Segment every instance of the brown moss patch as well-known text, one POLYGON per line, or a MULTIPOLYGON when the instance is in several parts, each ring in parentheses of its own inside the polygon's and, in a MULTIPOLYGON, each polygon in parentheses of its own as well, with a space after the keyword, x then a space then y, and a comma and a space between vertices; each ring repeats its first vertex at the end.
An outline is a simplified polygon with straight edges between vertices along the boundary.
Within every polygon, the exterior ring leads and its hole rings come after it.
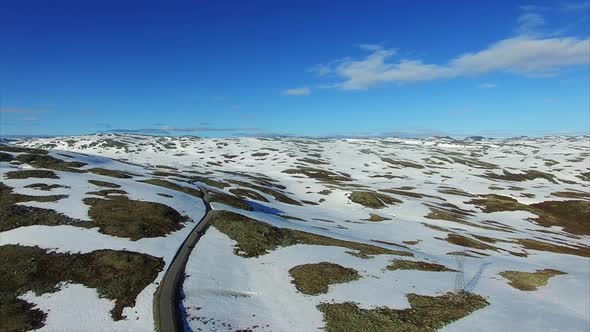
POLYGON ((590 199, 590 193, 586 192, 578 191, 569 190, 571 191, 564 191, 554 192, 550 194, 557 197, 567 198, 580 199, 590 199))
MULTIPOLYGON (((350 254, 363 258, 368 258, 375 255, 386 254, 396 255, 401 251, 397 251, 363 243, 341 240, 306 232, 284 228, 279 228, 260 221, 256 220, 234 213, 226 211, 218 211, 212 225, 236 242, 234 253, 243 257, 256 257, 266 254, 279 247, 284 247, 299 244, 330 246, 337 246, 347 248, 353 250, 350 254)), ((401 252, 405 254, 412 254, 405 252, 401 252)))
POLYGON ((229 192, 239 197, 244 197, 263 202, 268 202, 268 200, 263 196, 257 192, 256 191, 242 188, 234 188, 229 190, 229 192))
POLYGON ((430 219, 443 220, 457 222, 463 222, 465 217, 468 214, 464 213, 461 213, 454 211, 437 208, 430 207, 430 213, 424 217, 430 219))
POLYGON ((415 245, 419 244, 422 240, 410 240, 406 241, 403 241, 401 242, 407 245, 415 245))
POLYGON ((467 192, 460 189, 454 188, 444 188, 437 191, 440 193, 454 195, 459 196, 470 197, 474 197, 476 196, 472 194, 467 192))
POLYGON ((120 185, 104 181, 96 180, 88 180, 89 183, 99 187, 110 188, 118 188, 122 187, 120 185))
POLYGON ((371 213, 369 218, 367 219, 363 219, 365 220, 373 222, 379 222, 389 220, 391 220, 391 218, 383 217, 379 215, 371 213))
POLYGON ((103 190, 88 192, 85 194, 92 195, 101 196, 106 197, 112 195, 126 195, 127 193, 126 191, 119 189, 103 189, 103 190))
POLYGON ((543 286, 547 285, 550 278, 559 275, 563 275, 568 274, 557 270, 549 269, 545 269, 541 270, 537 270, 534 272, 508 271, 503 271, 498 274, 509 281, 509 285, 513 287, 522 291, 534 291, 543 286))
POLYGON ((84 203, 90 206, 89 215, 101 233, 115 236, 128 238, 134 241, 143 238, 158 237, 163 236, 181 228, 188 218, 179 214, 175 209, 159 203, 131 200, 124 196, 113 196, 109 199, 93 198, 85 198, 84 203))
POLYGON ((99 296, 115 301, 115 306, 110 313, 114 320, 120 320, 124 318, 122 314, 123 308, 133 306, 137 296, 146 286, 153 282, 164 264, 161 258, 156 258, 148 255, 125 251, 99 250, 84 254, 67 254, 47 252, 37 247, 29 247, 14 245, 0 246, 0 317, 3 327, 10 331, 21 331, 43 326, 46 315, 17 297, 29 291, 33 291, 36 295, 57 292, 61 282, 78 283, 97 290, 99 296))
POLYGON ((305 219, 289 215, 282 214, 284 215, 279 215, 281 218, 289 220, 293 220, 307 222, 305 219))
POLYGON ((49 191, 53 189, 60 188, 69 188, 68 186, 64 186, 59 184, 55 184, 37 183, 32 183, 34 184, 30 184, 23 187, 25 188, 36 189, 36 190, 49 191))
POLYGON ((378 191, 409 197, 416 198, 424 198, 426 197, 431 198, 442 199, 442 198, 435 196, 419 193, 407 190, 395 189, 382 189, 378 191))
POLYGON ((56 225, 73 224, 79 221, 65 216, 52 210, 26 206, 15 204, 17 203, 33 201, 40 202, 54 202, 67 197, 67 195, 31 196, 12 193, 12 189, 0 182, 0 232, 22 227, 34 225, 56 225))
POLYGON ((352 181, 352 179, 349 175, 342 173, 338 173, 321 169, 308 167, 301 167, 294 169, 288 169, 281 172, 288 174, 301 174, 319 181, 331 183, 343 181, 352 181))
POLYGON ((496 247, 486 244, 483 242, 473 239, 457 234, 448 234, 445 240, 446 241, 452 244, 458 245, 459 246, 477 249, 484 250, 490 250, 497 251, 496 247))
POLYGON ((416 270, 420 271, 441 272, 455 272, 455 270, 450 269, 443 265, 439 264, 421 261, 402 260, 398 259, 391 260, 391 264, 386 267, 387 270, 416 270))
POLYGON ((567 246, 550 243, 533 239, 516 239, 515 241, 526 249, 540 251, 552 252, 553 253, 574 255, 584 257, 590 257, 590 247, 586 246, 578 245, 573 245, 567 246))
POLYGON ((10 154, 2 152, 0 152, 0 162, 10 162, 14 160, 14 157, 10 154))
POLYGON ((128 173, 122 171, 110 169, 100 168, 90 168, 92 169, 88 169, 88 171, 94 174, 111 177, 118 178, 122 178, 126 179, 128 178, 132 178, 132 175, 128 173))
POLYGON ((166 180, 158 179, 149 179, 145 180, 140 180, 139 182, 147 183, 153 185, 162 187, 181 192, 196 197, 201 198, 202 194, 200 190, 191 187, 178 185, 178 184, 166 180))
POLYGON ((545 227, 557 226, 563 228, 563 230, 569 233, 579 235, 590 235, 590 202, 586 201, 571 200, 569 201, 547 201, 530 205, 531 212, 538 214, 538 218, 532 219, 538 224, 545 227), (541 211, 541 213, 536 213, 536 211, 541 211))
POLYGON ((37 168, 54 169, 52 170, 82 173, 86 171, 77 169, 86 165, 86 163, 78 162, 77 161, 69 162, 48 155, 30 154, 19 154, 15 159, 21 163, 25 163, 37 168))
MULTIPOLYGON (((480 258, 480 257, 473 255, 466 251, 452 251, 454 252, 450 252, 446 253, 446 255, 457 256, 461 256, 473 258, 480 258)), ((485 254, 480 253, 476 253, 483 256, 490 256, 485 254)))
POLYGON ((420 169, 424 169, 424 166, 419 164, 414 163, 409 161, 399 160, 395 160, 391 158, 381 158, 382 161, 388 164, 392 165, 397 168, 404 167, 420 169))
POLYGON ((205 177, 196 176, 192 176, 189 178, 193 181, 195 181, 203 183, 209 186, 211 186, 219 189, 223 189, 230 186, 228 183, 220 181, 205 177))
POLYGON ((333 284, 344 283, 356 280, 360 278, 359 272, 351 268, 347 268, 340 265, 328 262, 320 262, 322 263, 310 264, 305 264, 296 266, 290 269, 289 273, 293 279, 292 282, 301 293, 311 295, 327 294, 329 286, 333 284))
POLYGON ((5 177, 8 179, 18 179, 35 178, 39 178, 60 179, 53 171, 45 170, 19 170, 17 171, 10 171, 5 173, 5 177))
POLYGON ((0 144, 0 151, 15 153, 20 153, 41 154, 47 154, 48 152, 44 150, 31 148, 21 147, 10 145, 0 144))
POLYGON ((496 231, 509 232, 509 230, 504 227, 497 227, 489 225, 483 224, 483 222, 475 222, 467 221, 465 218, 472 215, 469 211, 463 210, 455 206, 452 207, 450 206, 446 208, 439 208, 430 206, 430 212, 425 218, 437 220, 443 220, 452 222, 467 226, 496 231))
POLYGON ((557 183, 555 176, 549 173, 544 172, 535 170, 527 170, 521 173, 512 173, 506 170, 503 170, 503 174, 498 174, 489 172, 484 175, 486 178, 495 180, 512 181, 520 182, 525 181, 529 181, 537 179, 544 179, 553 183, 557 183))
POLYGON ((306 157, 304 158, 297 159, 297 161, 314 165, 326 165, 330 164, 330 163, 324 160, 316 159, 306 157))
POLYGON ((590 202, 577 200, 565 201, 547 201, 529 205, 523 204, 512 198, 499 195, 486 195, 478 199, 474 199, 466 203, 478 205, 483 212, 487 213, 503 211, 527 211, 537 215, 538 217, 529 219, 542 226, 547 227, 555 226, 562 227, 565 232, 578 235, 590 235, 590 202))
POLYGON ((388 205, 392 205, 397 203, 401 203, 402 201, 387 195, 379 193, 368 191, 353 191, 349 198, 353 202, 370 208, 377 209, 384 208, 388 205))
POLYGON ((210 198, 210 202, 215 202, 231 206, 240 209, 250 211, 254 209, 239 197, 219 191, 208 191, 210 198))
POLYGON ((453 163, 456 163, 464 165, 470 167, 482 169, 497 169, 498 167, 497 165, 475 159, 465 158, 466 157, 449 156, 453 163))
POLYGON ((248 182, 236 180, 229 180, 229 182, 236 184, 240 186, 249 188, 254 189, 272 196, 278 201, 284 203, 292 205, 296 205, 301 206, 301 202, 295 200, 283 193, 277 190, 272 189, 268 187, 253 184, 248 182))
POLYGON ((590 172, 583 172, 579 174, 575 177, 577 177, 582 180, 585 181, 590 182, 590 172))
POLYGON ((470 293, 454 294, 448 293, 440 296, 428 296, 413 294, 407 295, 411 308, 401 310, 384 307, 372 309, 363 309, 351 302, 339 303, 325 303, 318 305, 318 309, 323 313, 326 324, 325 331, 330 332, 346 332, 350 331, 361 332, 376 332, 397 331, 420 332, 433 332, 490 304, 481 296, 470 293))

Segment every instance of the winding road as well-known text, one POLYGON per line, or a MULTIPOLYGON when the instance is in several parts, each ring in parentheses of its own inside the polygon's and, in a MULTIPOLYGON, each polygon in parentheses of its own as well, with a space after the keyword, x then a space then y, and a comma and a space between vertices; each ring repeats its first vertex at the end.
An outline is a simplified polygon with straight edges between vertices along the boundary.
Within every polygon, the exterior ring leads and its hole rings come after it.
POLYGON ((178 332, 183 331, 182 317, 179 312, 179 299, 180 289, 184 274, 186 264, 189 258, 191 252, 195 245, 207 229, 216 211, 212 210, 209 201, 209 194, 204 188, 199 188, 203 195, 203 201, 206 207, 206 213, 200 221, 194 228, 178 250, 162 279, 155 294, 154 303, 154 310, 156 330, 163 332, 178 332))

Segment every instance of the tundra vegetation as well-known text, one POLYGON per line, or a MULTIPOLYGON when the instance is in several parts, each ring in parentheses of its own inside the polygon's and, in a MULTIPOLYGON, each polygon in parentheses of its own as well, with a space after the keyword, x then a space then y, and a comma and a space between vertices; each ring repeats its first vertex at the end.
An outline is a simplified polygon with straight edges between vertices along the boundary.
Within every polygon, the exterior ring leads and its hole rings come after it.
POLYGON ((513 287, 522 291, 534 291, 543 286, 547 285, 550 278, 560 275, 565 275, 566 273, 557 270, 551 269, 544 269, 540 270, 536 270, 535 272, 509 271, 504 271, 499 273, 501 276, 509 281, 509 285, 513 287))
POLYGON ((401 203, 401 201, 390 196, 383 194, 374 192, 366 191, 353 191, 350 195, 350 200, 355 203, 362 205, 369 208, 378 209, 387 207, 387 205, 392 205, 397 203, 401 203))
POLYGON ((438 330, 446 325, 464 317, 475 311, 490 305, 482 296, 470 293, 465 293, 460 295, 449 293, 441 296, 427 296, 415 294, 408 294, 407 297, 411 307, 407 309, 393 309, 385 307, 370 309, 363 309, 353 302, 335 303, 323 303, 317 306, 323 314, 326 325, 325 330, 329 332, 343 332, 347 331, 370 332, 398 331, 419 332, 430 332, 438 330))
POLYGON ((293 279, 292 283, 294 284, 298 291, 305 294, 312 295, 324 294, 328 292, 328 287, 333 284, 344 283, 359 279, 360 277, 359 273, 355 269, 344 267, 335 263, 325 262, 319 262, 321 263, 309 264, 304 264, 296 266, 290 269, 289 273, 293 279))
POLYGON ((362 258, 368 258, 375 255, 387 254, 394 255, 412 255, 408 252, 388 249, 382 247, 361 243, 336 239, 324 236, 306 232, 284 228, 279 228, 260 221, 249 218, 239 214, 225 211, 220 211, 212 223, 213 226, 236 242, 234 253, 243 257, 256 257, 264 255, 277 248, 300 244, 344 247, 351 250, 349 253, 362 258))
POLYGON ((134 241, 143 238, 164 236, 183 227, 188 218, 182 215, 174 209, 161 203, 132 200, 124 196, 109 196, 109 199, 97 198, 84 198, 84 203, 90 207, 88 214, 101 233, 115 236, 128 238, 134 241))
POLYGON ((55 179, 59 179, 55 172, 47 170, 28 169, 24 170, 10 171, 5 173, 5 177, 8 179, 19 179, 36 178, 55 179))
POLYGON ((450 269, 445 266, 440 264, 421 261, 402 260, 398 259, 392 260, 390 265, 386 266, 387 270, 416 270, 420 271, 443 272, 455 272, 455 270, 450 269))
POLYGON ((21 163, 25 163, 37 168, 42 168, 55 170, 60 171, 73 172, 77 172, 82 173, 86 171, 80 169, 78 168, 85 166, 85 163, 75 161, 69 162, 48 155, 30 154, 19 154, 15 159, 21 163))
POLYGON ((34 308, 32 304, 17 297, 31 291, 38 295, 57 292, 61 287, 67 287, 67 283, 81 284, 97 290, 99 296, 115 301, 115 305, 111 312, 113 319, 118 320, 124 319, 123 308, 133 306, 137 296, 145 287, 154 281, 157 275, 164 265, 162 259, 143 254, 127 251, 99 250, 84 254, 72 254, 49 252, 39 248, 15 245, 5 245, 0 247, 0 320, 7 331, 19 331, 39 328, 43 326, 47 314, 38 309, 34 308))
POLYGON ((16 204, 18 203, 31 202, 54 202, 67 197, 66 195, 56 195, 32 196, 13 193, 13 189, 0 182, 0 232, 2 232, 21 227, 36 225, 45 225, 49 226, 62 225, 83 225, 80 221, 68 217, 53 210, 16 204))

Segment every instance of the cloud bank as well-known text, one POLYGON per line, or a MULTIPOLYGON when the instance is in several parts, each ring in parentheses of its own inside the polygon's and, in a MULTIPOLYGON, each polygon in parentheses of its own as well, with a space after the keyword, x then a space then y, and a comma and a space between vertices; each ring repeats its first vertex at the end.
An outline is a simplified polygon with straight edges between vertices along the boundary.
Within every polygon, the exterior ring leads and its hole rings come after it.
POLYGON ((336 77, 340 80, 328 86, 346 90, 365 90, 373 86, 386 83, 404 84, 481 75, 494 72, 505 72, 528 76, 550 76, 558 74, 561 69, 572 66, 590 64, 590 38, 556 37, 539 32, 545 24, 545 18, 539 13, 540 9, 527 7, 517 21, 516 36, 495 42, 480 50, 458 55, 441 64, 427 63, 419 59, 397 58, 398 50, 391 48, 385 48, 380 45, 363 44, 358 47, 369 54, 358 60, 350 57, 313 66, 310 70, 320 76, 336 77))
POLYGON ((281 94, 287 96, 303 96, 308 95, 311 93, 311 89, 307 87, 302 87, 298 88, 295 88, 283 90, 281 94))

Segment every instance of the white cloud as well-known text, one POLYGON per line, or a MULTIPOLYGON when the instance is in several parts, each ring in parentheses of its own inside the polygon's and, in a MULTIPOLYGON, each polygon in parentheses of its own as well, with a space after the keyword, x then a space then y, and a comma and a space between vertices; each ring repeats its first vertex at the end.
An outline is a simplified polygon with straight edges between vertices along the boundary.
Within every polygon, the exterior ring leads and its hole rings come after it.
MULTIPOLYGON (((540 31, 545 25, 545 19, 539 12, 549 9, 545 7, 533 6, 520 6, 524 12, 517 20, 517 36, 498 41, 481 50, 458 55, 441 64, 426 63, 419 59, 401 58, 397 60, 392 60, 399 52, 395 49, 388 49, 376 44, 359 44, 359 48, 369 53, 364 58, 356 59, 349 57, 314 66, 309 70, 320 76, 338 77, 339 81, 322 85, 324 87, 334 87, 346 90, 363 90, 375 85, 387 83, 401 84, 478 75, 495 72, 506 72, 529 76, 550 76, 556 74, 565 67, 590 64, 590 38, 556 37, 547 34, 543 35, 540 31)), ((282 94, 295 95, 309 94, 305 89, 289 89, 282 94)), ((571 10, 590 7, 590 1, 568 5, 571 10)))
POLYGON ((534 5, 522 5, 518 8, 524 11, 544 11, 550 8, 546 6, 534 5))
POLYGON ((517 31, 522 35, 533 35, 537 32, 539 28, 545 25, 545 20, 543 16, 537 13, 533 12, 526 12, 517 19, 518 27, 517 31))
POLYGON ((590 9, 590 1, 586 1, 584 2, 570 3, 566 3, 561 6, 564 11, 577 12, 579 11, 586 12, 590 9))
POLYGON ((311 93, 311 89, 307 87, 302 87, 298 88, 295 88, 283 90, 281 94, 287 96, 303 96, 308 95, 311 93))
POLYGON ((46 111, 42 110, 22 109, 20 108, 0 108, 0 113, 5 113, 24 114, 38 114, 43 113, 46 111))
POLYGON ((450 65, 462 75, 477 74, 495 71, 505 71, 526 74, 545 74, 554 72, 563 67, 590 63, 590 39, 564 38, 530 39, 525 37, 517 37, 503 40, 492 45, 487 49, 476 53, 462 55, 452 61, 450 65))
POLYGON ((343 79, 334 86, 347 90, 362 90, 378 84, 389 83, 395 83, 399 84, 458 77, 479 75, 494 72, 508 72, 530 76, 544 76, 556 74, 559 70, 565 67, 590 63, 590 39, 579 39, 574 37, 558 38, 536 38, 529 36, 519 36, 499 41, 480 51, 459 55, 442 65, 425 63, 420 60, 401 59, 397 61, 388 61, 396 54, 396 50, 380 48, 373 51, 363 59, 355 60, 347 57, 328 69, 323 70, 343 79))
POLYGON ((378 44, 359 44, 358 47, 363 50, 368 51, 376 51, 382 49, 382 46, 378 44))
POLYGON ((28 116, 30 117, 26 117, 22 118, 23 121, 32 122, 36 122, 40 120, 38 117, 34 116, 28 116))
POLYGON ((497 87, 497 85, 493 83, 482 83, 478 85, 479 88, 486 89, 492 89, 497 87))
POLYGON ((330 65, 318 64, 309 69, 310 72, 314 73, 319 76, 324 76, 329 74, 332 72, 331 67, 330 65))

